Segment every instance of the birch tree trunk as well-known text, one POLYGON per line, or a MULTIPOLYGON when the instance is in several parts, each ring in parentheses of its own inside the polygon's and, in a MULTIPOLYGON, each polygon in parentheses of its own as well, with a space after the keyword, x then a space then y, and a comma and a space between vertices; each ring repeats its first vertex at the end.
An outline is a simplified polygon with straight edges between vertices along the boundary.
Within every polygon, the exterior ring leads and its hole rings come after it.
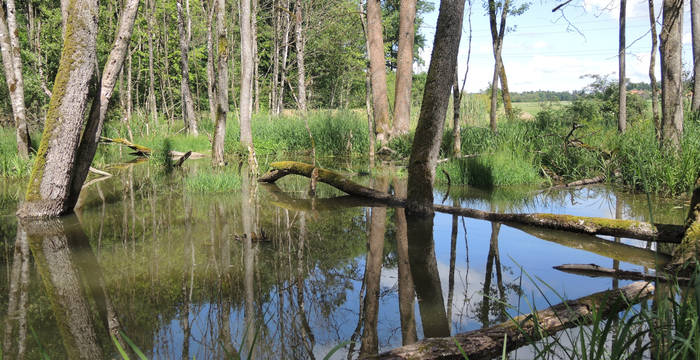
POLYGON ((370 62, 370 68, 372 91, 374 120, 375 124, 376 139, 380 147, 387 141, 390 134, 389 113, 389 106, 387 94, 387 89, 382 25, 382 12, 379 0, 367 0, 367 29, 369 40, 369 46, 368 50, 370 62))
POLYGON ((86 0, 80 2, 74 1, 70 3, 66 25, 69 30, 66 34, 60 62, 46 118, 42 139, 34 163, 28 186, 25 201, 17 212, 20 217, 39 217, 56 216, 67 213, 71 208, 69 199, 75 160, 81 134, 89 87, 94 71, 96 60, 97 19, 98 7, 97 0, 86 0))
POLYGON ((0 47, 7 86, 9 91, 14 121, 16 129, 16 136, 18 153, 22 159, 28 159, 31 144, 29 134, 26 118, 26 110, 24 98, 24 85, 22 73, 22 67, 16 19, 16 12, 14 0, 6 0, 7 12, 0 5, 0 47))
POLYGON ((626 6, 626 0, 620 0, 619 32, 619 54, 618 52, 619 67, 618 71, 619 79, 618 83, 619 85, 618 131, 623 134, 626 130, 627 123, 626 94, 625 61, 626 42, 625 38, 626 6))
POLYGON ((397 60, 394 119, 392 136, 407 134, 409 132, 410 122, 412 74, 414 39, 414 26, 416 11, 416 0, 405 0, 400 2, 399 19, 399 39, 397 60))
POLYGON ((220 166, 224 165, 224 143, 226 127, 226 117, 229 109, 228 98, 228 42, 225 15, 225 0, 216 0, 216 29, 218 41, 217 57, 218 61, 217 72, 217 83, 216 90, 217 94, 216 109, 216 120, 214 132, 212 155, 212 162, 213 166, 220 166))
POLYGON ((658 46, 658 37, 656 27, 656 22, 654 6, 654 0, 649 0, 649 13, 651 37, 652 44, 650 57, 649 74, 651 86, 652 114, 657 142, 661 142, 661 124, 659 110, 658 96, 659 92, 655 73, 656 53, 658 46))
POLYGON ((660 50, 661 54, 662 89, 662 106, 661 141, 660 146, 671 146, 679 151, 683 130, 682 85, 682 59, 681 55, 682 47, 682 18, 683 0, 663 0, 663 23, 660 36, 661 42, 660 50))
POLYGON ((99 86, 100 90, 99 96, 95 96, 91 106, 89 118, 81 139, 72 175, 70 200, 68 206, 72 209, 77 201, 95 154, 110 102, 118 76, 123 66, 128 50, 139 5, 139 0, 127 0, 123 9, 113 47, 105 64, 99 86))
MULTIPOLYGON (((694 79, 698 79, 696 77, 700 72, 700 14, 698 13, 700 10, 700 0, 691 0, 691 23, 693 62, 693 73, 694 79)), ((700 110, 700 81, 694 81, 693 92, 691 107, 692 112, 700 110)))
POLYGON ((305 70, 304 59, 305 41, 303 33, 302 10, 302 4, 301 0, 296 0, 295 5, 295 21, 296 49, 298 80, 298 97, 297 95, 299 110, 303 113, 305 113, 307 109, 306 100, 306 87, 305 70))
POLYGON ((465 0, 443 0, 440 6, 430 65, 427 76, 420 115, 409 161, 408 172, 408 191, 407 204, 409 213, 424 214, 432 214, 433 186, 436 163, 442 138, 450 90, 457 62, 457 57, 461 35, 464 7, 465 0))
POLYGON ((240 114, 240 143, 247 148, 249 155, 249 162, 254 172, 255 155, 252 136, 251 122, 252 102, 252 88, 253 62, 253 51, 251 25, 251 0, 242 0, 240 12, 241 50, 241 73, 240 114))
POLYGON ((194 135, 198 135, 197 126, 189 81, 189 62, 188 57, 190 45, 191 29, 190 23, 189 0, 186 0, 186 12, 183 14, 182 0, 177 0, 177 10, 179 38, 181 57, 181 98, 182 116, 184 124, 190 134, 194 135), (187 21, 187 27, 184 26, 187 21))

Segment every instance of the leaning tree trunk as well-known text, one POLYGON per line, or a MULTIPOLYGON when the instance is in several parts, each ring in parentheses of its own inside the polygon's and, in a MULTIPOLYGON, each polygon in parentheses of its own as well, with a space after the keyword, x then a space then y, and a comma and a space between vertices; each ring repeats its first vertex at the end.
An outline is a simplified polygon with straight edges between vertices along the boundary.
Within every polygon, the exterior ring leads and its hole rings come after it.
POLYGON ((252 169, 255 157, 251 126, 252 98, 253 53, 251 26, 251 5, 250 0, 243 0, 241 3, 240 13, 241 41, 241 74, 240 105, 240 141, 243 146, 247 148, 249 155, 249 162, 252 169))
POLYGON ((683 130, 682 85, 682 59, 681 55, 682 47, 682 18, 683 0, 663 0, 663 21, 662 30, 660 35, 661 43, 660 49, 661 55, 662 89, 662 106, 661 141, 660 146, 671 146, 679 151, 683 130))
POLYGON ((399 23, 399 38, 396 75, 394 120, 392 136, 407 134, 409 132, 411 99, 412 74, 414 39, 414 26, 416 11, 416 0, 405 0, 400 2, 399 23))
POLYGON ((216 110, 216 121, 213 141, 212 158, 212 165, 218 166, 224 165, 224 143, 226 127, 226 117, 229 109, 228 98, 228 40, 226 32, 225 13, 225 0, 216 0, 216 19, 218 51, 217 50, 218 65, 217 84, 216 89, 217 93, 216 110))
POLYGON ((89 87, 95 69, 96 57, 97 19, 98 5, 96 0, 86 0, 79 3, 74 0, 68 10, 67 27, 71 30, 66 33, 62 54, 46 117, 42 139, 34 163, 25 199, 18 212, 20 217, 37 217, 58 216, 71 210, 69 199, 75 160, 81 134, 89 87))
POLYGON ((657 142, 661 143, 661 125, 659 112, 658 95, 659 91, 655 74, 656 54, 658 46, 658 39, 657 35, 655 14, 654 7, 654 0, 649 0, 649 11, 650 27, 652 44, 650 57, 649 74, 651 86, 652 114, 657 142))
POLYGON ((302 19, 302 4, 301 0, 296 0, 295 7, 295 21, 296 49, 298 80, 298 102, 299 110, 303 113, 307 111, 306 98, 306 84, 305 75, 304 56, 305 40, 303 36, 302 19))
POLYGON ((380 147, 387 142, 390 133, 389 106, 387 94, 387 89, 385 63, 382 23, 382 12, 379 0, 367 0, 366 13, 367 11, 367 29, 369 41, 369 46, 368 51, 370 62, 370 67, 373 107, 376 139, 380 147))
POLYGON ((190 88, 189 77, 189 65, 188 56, 190 45, 190 31, 189 26, 185 30, 185 22, 190 23, 189 4, 187 4, 186 14, 183 14, 182 0, 177 0, 177 9, 179 40, 181 55, 181 98, 182 116, 184 124, 190 134, 198 136, 197 125, 195 117, 193 101, 190 88), (185 21, 185 16, 188 18, 185 21))
POLYGON ((16 21, 14 0, 7 0, 7 14, 0 5, 0 47, 5 73, 6 82, 8 86, 16 131, 17 147, 19 156, 28 160, 31 143, 26 119, 26 108, 24 100, 24 86, 22 72, 22 67, 16 21))
POLYGON ((619 54, 618 52, 619 68, 618 72, 619 78, 619 90, 618 117, 618 130, 620 133, 624 133, 627 125, 626 94, 625 62, 625 54, 626 46, 625 33, 626 11, 626 0, 620 0, 619 32, 619 54))
POLYGON ((89 118, 81 139, 73 172, 71 184, 71 192, 69 205, 71 209, 75 206, 96 151, 108 108, 119 73, 123 66, 127 55, 140 0, 128 0, 124 5, 113 47, 105 64, 102 74, 99 96, 95 96, 91 106, 89 118))
POLYGON ((450 90, 457 62, 457 57, 461 35, 464 5, 464 0, 446 0, 441 2, 430 65, 427 76, 420 114, 410 157, 408 169, 408 195, 407 199, 408 211, 417 214, 432 214, 433 190, 434 174, 443 133, 450 90))
MULTIPOLYGON (((693 64, 693 78, 696 79, 696 75, 700 73, 700 14, 698 13, 700 10, 700 0, 691 0, 691 21, 693 64)), ((700 110, 700 81, 694 81, 693 92, 691 107, 692 112, 700 110)))

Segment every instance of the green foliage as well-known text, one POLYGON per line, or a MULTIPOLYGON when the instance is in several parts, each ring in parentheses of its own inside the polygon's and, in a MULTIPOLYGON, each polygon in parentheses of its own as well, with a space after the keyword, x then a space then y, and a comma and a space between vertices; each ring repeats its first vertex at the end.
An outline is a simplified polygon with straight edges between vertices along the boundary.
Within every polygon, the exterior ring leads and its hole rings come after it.
POLYGON ((231 167, 226 167, 222 169, 215 169, 209 168, 199 171, 194 175, 189 176, 185 180, 185 186, 187 190, 197 193, 223 193, 235 191, 240 189, 241 183, 240 175, 231 167))
POLYGON ((452 184, 475 186, 481 188, 491 188, 495 186, 504 186, 526 184, 535 184, 541 182, 537 169, 534 163, 534 157, 523 152, 505 148, 494 153, 471 158, 455 158, 438 166, 437 177, 443 181, 447 181, 447 177, 444 172, 448 174, 452 184))
POLYGON ((18 155, 16 141, 15 132, 13 128, 8 128, 0 127, 0 177, 13 178, 24 178, 29 176, 32 167, 33 157, 28 160, 23 159, 18 155))

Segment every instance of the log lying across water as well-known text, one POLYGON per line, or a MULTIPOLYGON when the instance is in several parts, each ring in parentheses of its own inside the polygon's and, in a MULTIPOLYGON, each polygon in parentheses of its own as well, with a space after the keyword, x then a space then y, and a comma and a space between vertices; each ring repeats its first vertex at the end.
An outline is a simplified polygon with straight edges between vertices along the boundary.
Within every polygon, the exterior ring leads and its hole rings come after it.
POLYGON ((457 341, 466 355, 471 359, 488 359, 500 356, 503 350, 504 340, 507 336, 506 351, 511 351, 562 330, 590 323, 594 311, 608 317, 621 311, 649 296, 653 293, 654 288, 651 283, 644 281, 639 281, 615 290, 608 290, 574 300, 565 302, 536 313, 516 317, 509 321, 488 328, 467 332, 450 337, 425 339, 419 342, 394 349, 379 355, 379 359, 464 359, 457 345, 457 341))
POLYGON ((658 274, 647 274, 636 271, 631 271, 602 267, 595 264, 563 264, 565 265, 554 266, 553 268, 560 271, 573 274, 591 277, 608 277, 625 280, 632 280, 659 281, 670 282, 677 281, 680 283, 687 284, 691 279, 684 277, 678 277, 670 278, 664 275, 658 274))
MULTIPOLYGON (((596 235, 605 235, 659 242, 680 243, 684 233, 684 226, 666 224, 654 224, 630 220, 620 220, 604 218, 553 214, 536 214, 496 213, 473 209, 434 204, 433 210, 440 212, 497 222, 512 223, 596 235)), ((407 200, 360 185, 350 180, 343 175, 334 171, 318 168, 318 180, 334 187, 350 195, 360 196, 384 202, 390 206, 405 207, 407 200)), ((310 178, 315 166, 308 164, 291 161, 284 161, 270 164, 273 170, 259 178, 259 182, 272 183, 287 175, 294 174, 310 178)))

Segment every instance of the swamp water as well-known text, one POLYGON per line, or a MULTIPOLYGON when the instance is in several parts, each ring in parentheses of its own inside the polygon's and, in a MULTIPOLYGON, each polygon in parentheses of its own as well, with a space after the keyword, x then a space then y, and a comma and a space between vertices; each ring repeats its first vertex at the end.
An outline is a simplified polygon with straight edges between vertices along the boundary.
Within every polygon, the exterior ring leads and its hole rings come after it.
MULTIPOLYGON (((5 184, 0 187, 0 315, 3 358, 103 358, 121 358, 109 332, 126 334, 150 359, 210 359, 235 358, 290 359, 323 358, 339 344, 351 341, 332 358, 358 357, 359 352, 374 353, 425 337, 453 334, 508 320, 507 314, 527 313, 559 302, 629 283, 603 278, 591 278, 559 272, 551 266, 574 263, 643 271, 664 260, 667 256, 645 248, 646 242, 624 239, 606 239, 534 229, 519 229, 491 222, 437 213, 432 222, 407 219, 402 209, 353 207, 358 201, 320 183, 316 199, 309 199, 307 178, 288 176, 272 186, 241 179, 240 190, 204 195, 192 194, 185 179, 195 175, 201 165, 195 161, 167 176, 147 164, 114 171, 114 177, 88 185, 75 216, 18 226, 14 213, 23 184, 5 184)), ((603 185, 572 189, 497 189, 490 191, 454 187, 435 191, 436 203, 505 212, 543 212, 642 220, 666 223, 681 223, 687 210, 683 203, 621 193, 603 185)), ((367 178, 356 179, 372 187, 406 195, 405 179, 367 178)))

